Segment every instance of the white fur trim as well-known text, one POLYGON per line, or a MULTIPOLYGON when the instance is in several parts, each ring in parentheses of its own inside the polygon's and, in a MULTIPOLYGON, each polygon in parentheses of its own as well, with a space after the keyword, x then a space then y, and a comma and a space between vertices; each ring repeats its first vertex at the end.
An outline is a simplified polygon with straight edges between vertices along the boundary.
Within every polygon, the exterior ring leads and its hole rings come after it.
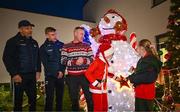
POLYGON ((107 90, 101 90, 89 88, 89 91, 92 93, 100 94, 105 93, 107 93, 107 90))
POLYGON ((94 86, 96 86, 99 82, 96 80, 91 84, 94 86))
POLYGON ((105 59, 103 57, 101 52, 99 55, 99 58, 105 63, 106 63, 105 59))
POLYGON ((113 67, 111 66, 108 67, 108 72, 113 74, 114 72, 113 67))

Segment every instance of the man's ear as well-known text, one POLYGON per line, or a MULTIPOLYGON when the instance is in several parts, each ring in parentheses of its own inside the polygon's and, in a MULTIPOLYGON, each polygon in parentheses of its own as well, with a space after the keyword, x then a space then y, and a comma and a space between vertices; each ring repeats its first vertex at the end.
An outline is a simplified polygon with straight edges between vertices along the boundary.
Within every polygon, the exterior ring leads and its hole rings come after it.
POLYGON ((77 35, 77 31, 78 30, 74 31, 74 35, 76 36, 77 35))
POLYGON ((46 39, 48 36, 47 32, 45 35, 46 39))

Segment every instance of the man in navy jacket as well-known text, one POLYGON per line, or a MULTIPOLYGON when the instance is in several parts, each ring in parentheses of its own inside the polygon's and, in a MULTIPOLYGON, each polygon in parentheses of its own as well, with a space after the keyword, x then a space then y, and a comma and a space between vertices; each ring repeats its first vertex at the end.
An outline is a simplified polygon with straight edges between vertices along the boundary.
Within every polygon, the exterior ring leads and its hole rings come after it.
POLYGON ((65 66, 61 64, 61 50, 63 46, 63 43, 58 40, 57 39, 56 29, 52 27, 47 27, 45 30, 45 34, 47 38, 44 43, 40 48, 41 61, 42 61, 44 67, 45 77, 45 90, 46 92, 45 111, 51 111, 53 110, 53 106, 54 92, 56 92, 56 110, 58 111, 62 111, 62 104, 64 88, 64 78, 65 66))
POLYGON ((3 55, 3 61, 7 70, 11 76, 13 82, 14 88, 13 90, 14 94, 14 111, 22 111, 23 93, 25 91, 28 97, 29 106, 29 110, 31 111, 35 111, 36 109, 36 80, 40 79, 41 65, 39 53, 39 49, 37 41, 32 38, 32 28, 34 25, 30 23, 30 22, 26 20, 21 20, 23 21, 20 21, 18 26, 19 30, 19 32, 13 37, 8 40, 5 47, 3 55))

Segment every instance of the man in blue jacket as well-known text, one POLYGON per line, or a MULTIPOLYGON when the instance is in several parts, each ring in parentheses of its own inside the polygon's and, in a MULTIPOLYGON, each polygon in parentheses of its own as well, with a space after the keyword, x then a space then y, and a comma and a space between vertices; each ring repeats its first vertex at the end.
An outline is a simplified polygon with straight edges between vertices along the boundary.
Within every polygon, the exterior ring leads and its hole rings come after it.
POLYGON ((15 36, 9 39, 6 43, 6 45, 3 54, 3 61, 7 70, 11 76, 13 82, 14 88, 13 90, 14 94, 14 111, 22 111, 23 94, 25 90, 28 97, 29 109, 31 111, 35 111, 36 109, 36 80, 40 79, 41 65, 39 51, 39 49, 37 41, 32 38, 32 28, 34 25, 30 23, 30 22, 26 20, 21 20, 18 25, 19 31, 15 36))
POLYGON ((63 43, 58 40, 57 39, 56 29, 52 27, 47 27, 45 30, 46 39, 44 43, 40 48, 41 61, 42 61, 44 67, 45 77, 45 90, 46 94, 45 103, 45 111, 51 111, 53 110, 53 106, 54 92, 56 93, 56 110, 58 111, 62 111, 62 104, 64 88, 64 79, 65 65, 64 67, 61 63, 61 50, 63 46, 63 43))

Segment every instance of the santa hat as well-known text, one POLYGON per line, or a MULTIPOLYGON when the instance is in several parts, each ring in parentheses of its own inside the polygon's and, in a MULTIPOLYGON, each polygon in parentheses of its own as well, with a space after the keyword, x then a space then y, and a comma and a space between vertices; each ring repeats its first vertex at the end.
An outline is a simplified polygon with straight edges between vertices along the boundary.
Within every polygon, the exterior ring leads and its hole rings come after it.
POLYGON ((106 43, 104 43, 100 45, 98 51, 97 50, 97 55, 95 55, 103 59, 104 62, 105 60, 105 64, 106 62, 109 66, 109 64, 107 60, 106 57, 113 54, 114 53, 114 49, 113 48, 110 44, 106 43))

